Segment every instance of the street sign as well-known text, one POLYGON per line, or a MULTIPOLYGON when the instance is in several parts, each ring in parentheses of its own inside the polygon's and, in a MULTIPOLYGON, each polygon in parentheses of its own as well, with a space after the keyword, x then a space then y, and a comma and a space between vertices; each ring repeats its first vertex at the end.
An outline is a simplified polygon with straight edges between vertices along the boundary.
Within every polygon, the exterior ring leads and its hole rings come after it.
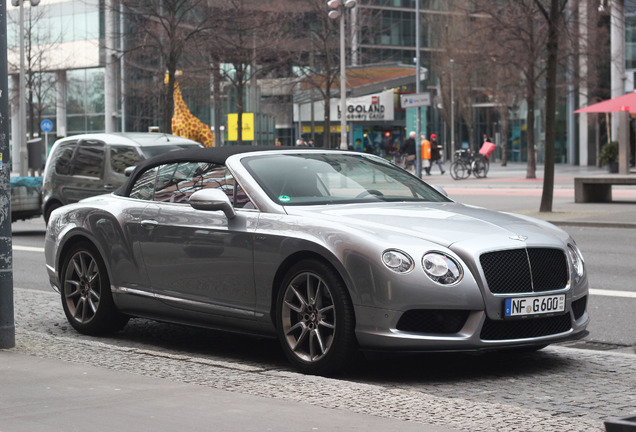
POLYGON ((426 106, 431 106, 431 101, 430 92, 426 92, 424 93, 417 93, 413 94, 401 95, 401 104, 402 108, 408 108, 426 106))
POLYGON ((46 132, 50 132, 52 130, 53 126, 52 122, 50 120, 46 119, 42 121, 40 126, 41 126, 42 131, 46 132))

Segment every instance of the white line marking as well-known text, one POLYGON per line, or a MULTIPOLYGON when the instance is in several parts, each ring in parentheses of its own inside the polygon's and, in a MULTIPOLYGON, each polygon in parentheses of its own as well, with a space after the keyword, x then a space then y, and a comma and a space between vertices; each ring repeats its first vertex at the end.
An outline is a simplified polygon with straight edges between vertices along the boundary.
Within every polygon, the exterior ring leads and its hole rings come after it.
POLYGON ((590 289, 589 292, 591 295, 608 296, 613 297, 636 298, 636 292, 621 291, 615 290, 590 289))
MULTIPOLYGON (((614 297, 629 298, 636 298, 636 292, 633 292, 614 290, 590 289, 589 292, 591 295, 604 296, 614 297)), ((13 250, 19 251, 32 252, 44 252, 44 248, 23 246, 13 245, 13 250)))
POLYGON ((24 246, 14 245, 12 246, 13 250, 17 251, 36 252, 40 252, 44 253, 44 248, 34 247, 24 246))

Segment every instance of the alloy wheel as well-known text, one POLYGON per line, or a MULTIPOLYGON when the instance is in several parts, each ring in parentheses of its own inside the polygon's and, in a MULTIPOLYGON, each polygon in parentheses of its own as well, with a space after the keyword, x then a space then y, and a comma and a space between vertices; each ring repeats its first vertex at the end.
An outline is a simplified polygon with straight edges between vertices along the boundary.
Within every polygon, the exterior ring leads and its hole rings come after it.
POLYGON ((312 272, 303 272, 294 277, 285 289, 282 307, 282 328, 285 340, 291 350, 298 359, 307 362, 316 362, 321 360, 329 351, 333 343, 336 330, 336 313, 333 296, 328 286, 322 278, 312 272))

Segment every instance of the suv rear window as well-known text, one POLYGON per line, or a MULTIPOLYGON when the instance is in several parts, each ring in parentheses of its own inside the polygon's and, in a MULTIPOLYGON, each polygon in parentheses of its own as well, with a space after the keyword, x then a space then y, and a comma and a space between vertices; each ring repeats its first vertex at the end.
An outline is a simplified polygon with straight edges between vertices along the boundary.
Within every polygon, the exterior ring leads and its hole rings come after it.
POLYGON ((78 142, 75 141, 71 142, 62 144, 57 152, 57 157, 54 163, 56 173, 62 175, 72 175, 72 163, 71 163, 73 155, 77 143, 78 142))

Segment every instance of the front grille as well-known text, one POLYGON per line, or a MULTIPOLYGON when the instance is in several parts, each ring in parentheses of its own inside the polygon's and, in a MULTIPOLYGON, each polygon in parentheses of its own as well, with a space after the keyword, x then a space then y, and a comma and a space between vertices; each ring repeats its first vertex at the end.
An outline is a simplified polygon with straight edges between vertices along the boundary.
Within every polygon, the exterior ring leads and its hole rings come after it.
POLYGON ((515 320, 492 320, 487 318, 482 328, 480 336, 481 340, 502 340, 532 338, 557 334, 569 331, 571 327, 570 313, 566 313, 561 315, 550 317, 515 320))
POLYGON ((568 278, 568 266, 564 252, 560 249, 540 248, 527 248, 492 252, 481 254, 480 260, 489 290, 493 293, 500 294, 541 292, 562 289, 567 286, 568 278))
POLYGON ((397 330, 408 332, 421 333, 452 334, 459 332, 463 327, 469 315, 469 311, 461 310, 409 310, 402 315, 396 326, 397 330))
POLYGON ((574 316, 575 320, 577 320, 581 318, 586 310, 587 296, 585 296, 573 302, 572 303, 572 309, 574 316))

